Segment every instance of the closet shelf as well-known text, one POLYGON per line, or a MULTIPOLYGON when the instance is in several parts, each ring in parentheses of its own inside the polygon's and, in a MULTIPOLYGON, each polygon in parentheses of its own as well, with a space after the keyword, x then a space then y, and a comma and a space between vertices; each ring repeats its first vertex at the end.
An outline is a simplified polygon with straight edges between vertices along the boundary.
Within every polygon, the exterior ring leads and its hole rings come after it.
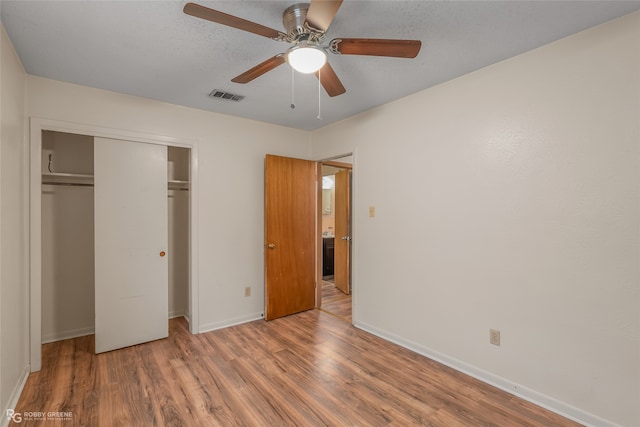
POLYGON ((169 189, 182 190, 188 190, 189 186, 189 181, 181 180, 169 180, 168 183, 168 187, 169 189))
MULTIPOLYGON (((82 186, 93 186, 94 176, 89 174, 61 173, 42 173, 42 185, 59 185, 82 186)), ((189 181, 181 180, 169 180, 168 185, 169 189, 184 190, 188 190, 189 186, 189 181)))
POLYGON ((93 175, 86 174, 64 173, 42 173, 42 184, 63 185, 81 185, 88 186, 93 185, 93 175))

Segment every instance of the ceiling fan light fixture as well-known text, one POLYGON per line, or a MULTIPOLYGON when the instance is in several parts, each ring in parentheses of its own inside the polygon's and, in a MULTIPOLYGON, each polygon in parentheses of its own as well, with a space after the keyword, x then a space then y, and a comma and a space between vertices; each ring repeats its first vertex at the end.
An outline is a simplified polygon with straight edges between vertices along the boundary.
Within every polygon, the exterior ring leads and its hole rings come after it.
POLYGON ((299 72, 307 74, 316 72, 324 66, 327 61, 327 56, 325 51, 321 48, 315 45, 306 43, 300 43, 287 50, 286 55, 287 62, 291 65, 293 69, 299 72))

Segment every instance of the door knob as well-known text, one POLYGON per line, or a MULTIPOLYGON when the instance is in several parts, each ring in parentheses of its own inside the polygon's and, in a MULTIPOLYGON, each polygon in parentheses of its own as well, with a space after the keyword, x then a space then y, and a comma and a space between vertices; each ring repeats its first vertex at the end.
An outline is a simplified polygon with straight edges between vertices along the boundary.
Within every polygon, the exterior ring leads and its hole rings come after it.
POLYGON ((344 236, 343 235, 342 240, 349 241, 351 240, 351 237, 349 236, 344 236))
POLYGON ((269 243, 268 246, 269 249, 275 249, 276 245, 273 243, 269 243))
POLYGON ((160 257, 164 257, 166 255, 165 251, 162 251, 159 253, 160 257))

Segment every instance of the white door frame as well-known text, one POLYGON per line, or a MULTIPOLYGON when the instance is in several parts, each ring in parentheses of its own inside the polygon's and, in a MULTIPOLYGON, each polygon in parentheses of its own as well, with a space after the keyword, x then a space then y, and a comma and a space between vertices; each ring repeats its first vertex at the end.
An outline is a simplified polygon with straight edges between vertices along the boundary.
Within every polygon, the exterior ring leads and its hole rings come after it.
POLYGON ((189 331, 195 335, 199 330, 198 239, 198 190, 198 141, 194 139, 181 138, 108 128, 84 124, 31 117, 30 122, 30 372, 41 370, 41 314, 41 288, 42 284, 41 265, 41 171, 42 131, 53 131, 116 139, 178 147, 189 148, 191 153, 190 162, 190 258, 188 291, 189 311, 189 331))

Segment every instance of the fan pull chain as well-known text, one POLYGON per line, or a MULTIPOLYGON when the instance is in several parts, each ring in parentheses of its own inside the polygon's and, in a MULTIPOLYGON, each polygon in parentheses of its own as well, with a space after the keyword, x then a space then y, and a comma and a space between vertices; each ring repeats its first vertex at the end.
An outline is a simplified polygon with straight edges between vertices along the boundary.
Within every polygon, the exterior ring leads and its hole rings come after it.
POLYGON ((319 68, 318 73, 318 113, 317 118, 318 120, 322 120, 321 111, 321 71, 319 68))
POLYGON ((290 107, 291 109, 295 109, 295 101, 294 103, 295 97, 295 88, 294 81, 295 71, 293 67, 291 67, 291 82, 292 80, 291 87, 291 102, 290 107))

